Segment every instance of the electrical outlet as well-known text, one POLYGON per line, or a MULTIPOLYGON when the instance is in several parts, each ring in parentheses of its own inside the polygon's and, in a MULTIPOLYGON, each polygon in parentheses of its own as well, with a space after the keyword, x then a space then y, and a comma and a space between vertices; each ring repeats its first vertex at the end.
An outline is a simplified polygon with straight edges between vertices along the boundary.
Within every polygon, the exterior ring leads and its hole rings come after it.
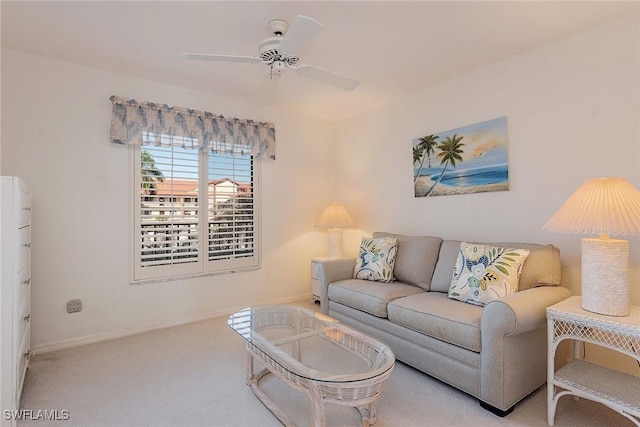
POLYGON ((70 313, 80 312, 82 309, 82 301, 79 299, 70 299, 67 303, 67 312, 70 313))

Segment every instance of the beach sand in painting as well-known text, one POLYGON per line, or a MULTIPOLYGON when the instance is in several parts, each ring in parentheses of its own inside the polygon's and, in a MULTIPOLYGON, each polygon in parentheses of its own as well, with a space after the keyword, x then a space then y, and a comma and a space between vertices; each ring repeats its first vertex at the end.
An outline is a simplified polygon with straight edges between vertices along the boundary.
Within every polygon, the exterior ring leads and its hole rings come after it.
MULTIPOLYGON (((503 182, 501 183, 480 185, 478 186, 458 187, 450 186, 440 183, 436 186, 429 197, 441 195, 472 194, 471 193, 495 191, 505 191, 509 190, 509 182, 503 182)), ((431 175, 424 175, 417 178, 414 187, 414 191, 415 197, 424 197, 433 183, 430 179, 431 175)))

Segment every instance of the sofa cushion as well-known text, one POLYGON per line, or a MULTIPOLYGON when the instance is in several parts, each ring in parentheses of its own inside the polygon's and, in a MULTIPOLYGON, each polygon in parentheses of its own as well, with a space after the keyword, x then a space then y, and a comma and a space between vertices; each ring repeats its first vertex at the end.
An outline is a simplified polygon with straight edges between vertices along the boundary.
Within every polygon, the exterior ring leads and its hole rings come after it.
POLYGON ((435 338, 476 352, 480 352, 481 339, 480 334, 480 327, 483 307, 463 303, 448 298, 446 294, 434 292, 426 292, 393 300, 388 305, 388 317, 390 321, 435 338))
POLYGON ((558 248, 550 244, 543 245, 539 244, 523 243, 499 242, 493 244, 498 246, 515 247, 529 250, 529 255, 525 261, 519 281, 519 291, 524 290, 539 286, 553 285, 555 286, 560 285, 561 279, 561 275, 560 252, 558 248))
POLYGON ((438 260, 434 272, 430 289, 432 291, 448 293, 451 283, 454 267, 456 262, 461 241, 445 240, 441 243, 438 260))
POLYGON ((424 293, 424 291, 418 287, 397 281, 392 283, 376 282, 368 281, 357 279, 346 279, 329 284, 328 293, 329 300, 360 310, 381 318, 387 318, 387 304, 395 299, 419 293, 424 293))
POLYGON ((442 239, 438 237, 426 236, 406 236, 383 232, 374 232, 372 237, 396 237, 398 240, 398 250, 395 263, 394 271, 394 275, 397 280, 405 283, 417 286, 425 290, 430 290, 431 281, 439 254, 442 239))
POLYGON ((388 282, 394 281, 394 267, 397 253, 398 243, 397 238, 393 237, 381 237, 379 238, 362 238, 359 254, 356 260, 353 278, 373 281, 388 282))
POLYGON ((493 300, 500 298, 518 291, 518 283, 523 263, 529 254, 529 249, 507 248, 461 242, 448 294, 449 298, 472 304, 483 306, 493 300))
MULTIPOLYGON (((559 285, 561 278, 560 254, 558 248, 550 244, 544 245, 527 243, 497 242, 499 243, 488 243, 493 246, 499 246, 526 249, 530 252, 523 266, 519 282, 518 290, 520 291, 543 285, 559 285)), ((430 291, 448 292, 461 241, 449 240, 444 240, 441 245, 438 259, 431 284, 430 291)))

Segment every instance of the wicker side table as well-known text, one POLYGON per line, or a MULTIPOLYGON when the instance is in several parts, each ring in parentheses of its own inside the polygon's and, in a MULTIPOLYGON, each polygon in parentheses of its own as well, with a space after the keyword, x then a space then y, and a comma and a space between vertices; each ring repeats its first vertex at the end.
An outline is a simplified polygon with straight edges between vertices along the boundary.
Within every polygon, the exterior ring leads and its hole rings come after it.
POLYGON ((590 343, 606 347, 630 356, 640 361, 640 307, 630 307, 630 316, 620 317, 605 316, 582 310, 580 297, 575 296, 548 308, 547 307, 548 330, 548 345, 547 410, 548 424, 553 426, 557 404, 560 397, 570 394, 599 402, 613 409, 640 426, 640 378, 591 363, 580 358, 580 343, 590 343), (566 339, 574 340, 574 359, 556 372, 554 366, 555 353, 559 343, 566 339))

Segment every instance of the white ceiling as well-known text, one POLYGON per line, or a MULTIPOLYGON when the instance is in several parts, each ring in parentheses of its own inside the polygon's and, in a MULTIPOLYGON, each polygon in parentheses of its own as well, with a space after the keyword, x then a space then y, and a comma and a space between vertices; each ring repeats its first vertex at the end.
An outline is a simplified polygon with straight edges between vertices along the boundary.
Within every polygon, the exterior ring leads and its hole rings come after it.
POLYGON ((3 1, 1 5, 1 43, 3 47, 201 91, 260 105, 268 104, 320 119, 338 120, 392 101, 397 97, 429 86, 486 65, 623 16, 640 13, 640 2, 636 1, 370 1, 102 1, 3 1), (193 52, 256 56, 258 43, 270 35, 267 22, 278 17, 291 23, 298 14, 314 17, 325 28, 299 55, 301 63, 306 63, 358 78, 362 83, 353 91, 347 92, 298 75, 291 70, 275 81, 263 78, 264 64, 221 63, 183 60, 179 52, 193 52))

